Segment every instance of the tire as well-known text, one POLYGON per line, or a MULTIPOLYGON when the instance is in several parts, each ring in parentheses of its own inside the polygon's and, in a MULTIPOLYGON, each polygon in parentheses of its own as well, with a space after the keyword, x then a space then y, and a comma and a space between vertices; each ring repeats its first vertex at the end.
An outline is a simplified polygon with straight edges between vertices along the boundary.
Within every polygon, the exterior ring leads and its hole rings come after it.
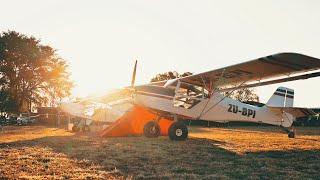
POLYGON ((174 122, 169 128, 168 133, 170 140, 181 141, 186 140, 188 136, 188 129, 186 125, 184 123, 180 122, 174 122))
POLYGON ((291 132, 288 133, 288 138, 295 138, 295 133, 291 131, 291 132))
POLYGON ((72 129, 73 132, 79 132, 80 130, 81 129, 77 126, 73 126, 72 129))
POLYGON ((144 130, 143 128, 144 136, 150 138, 155 138, 159 136, 160 136, 160 127, 158 123, 154 121, 150 121, 144 125, 144 130))
POLYGON ((82 129, 84 133, 85 132, 90 132, 90 127, 88 125, 84 125, 82 129))

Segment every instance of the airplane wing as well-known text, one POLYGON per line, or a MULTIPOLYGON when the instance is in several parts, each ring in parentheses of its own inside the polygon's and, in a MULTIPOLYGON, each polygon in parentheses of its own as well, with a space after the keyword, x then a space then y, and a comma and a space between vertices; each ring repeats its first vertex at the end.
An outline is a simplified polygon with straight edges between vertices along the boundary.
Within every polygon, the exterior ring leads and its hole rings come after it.
POLYGON ((246 87, 253 87, 284 82, 320 76, 320 72, 314 72, 316 70, 320 70, 320 60, 316 58, 296 53, 281 53, 264 57, 238 64, 202 73, 185 77, 178 79, 183 82, 197 85, 202 86, 205 84, 206 89, 209 89, 213 87, 218 88, 223 91, 224 90, 236 89, 246 87), (313 74, 309 72, 313 71, 313 74))
POLYGON ((167 81, 171 81, 169 80, 165 80, 161 81, 158 81, 149 83, 148 85, 161 86, 165 85, 167 82, 167 81))

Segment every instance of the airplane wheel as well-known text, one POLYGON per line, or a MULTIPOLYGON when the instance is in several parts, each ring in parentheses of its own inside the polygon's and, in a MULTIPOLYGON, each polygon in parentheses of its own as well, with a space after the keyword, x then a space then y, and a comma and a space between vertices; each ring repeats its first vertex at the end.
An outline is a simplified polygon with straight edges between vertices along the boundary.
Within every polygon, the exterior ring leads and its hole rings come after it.
POLYGON ((79 132, 80 130, 81 129, 77 126, 73 126, 72 129, 73 132, 79 132))
POLYGON ((88 125, 84 125, 82 129, 84 133, 85 132, 89 132, 90 131, 90 127, 88 125))
POLYGON ((144 136, 145 136, 149 138, 155 138, 159 136, 160 134, 160 127, 158 123, 154 121, 150 121, 144 125, 144 130, 143 128, 144 136))
POLYGON ((169 127, 168 134, 170 139, 173 140, 179 141, 186 140, 188 136, 188 129, 186 125, 184 123, 180 122, 175 122, 169 127))
POLYGON ((291 132, 288 133, 288 138, 295 138, 295 133, 291 131, 291 132))

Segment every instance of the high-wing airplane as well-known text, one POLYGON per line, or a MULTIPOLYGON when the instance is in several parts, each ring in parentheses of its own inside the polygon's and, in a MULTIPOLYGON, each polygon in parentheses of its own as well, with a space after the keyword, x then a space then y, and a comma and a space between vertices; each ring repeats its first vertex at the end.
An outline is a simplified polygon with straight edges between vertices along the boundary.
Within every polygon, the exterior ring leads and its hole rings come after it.
POLYGON ((295 132, 292 127, 293 121, 298 117, 315 114, 311 109, 295 107, 293 107, 294 97, 294 89, 279 86, 266 104, 248 103, 237 101, 221 94, 223 92, 228 92, 247 87, 255 87, 272 84, 316 77, 320 76, 320 72, 316 71, 320 69, 320 60, 309 56, 295 53, 281 53, 264 57, 238 64, 206 72, 198 74, 171 80, 136 86, 134 84, 136 73, 137 62, 136 62, 130 87, 132 94, 131 102, 136 105, 142 106, 158 116, 156 119, 151 119, 144 127, 144 135, 148 137, 157 137, 160 133, 159 119, 163 118, 170 119, 174 121, 168 130, 168 134, 171 140, 185 140, 188 136, 188 129, 185 124, 180 122, 182 120, 199 119, 203 120, 221 122, 238 121, 263 123, 283 127, 287 132, 289 138, 295 138, 295 132))
MULTIPOLYGON (((295 132, 292 125, 295 118, 308 115, 316 115, 313 111, 307 108, 293 107, 294 97, 294 90, 286 87, 280 87, 276 89, 274 93, 266 104, 241 102, 222 95, 223 92, 232 93, 236 89, 255 87, 290 81, 312 78, 320 76, 320 60, 309 56, 295 53, 281 53, 264 57, 238 64, 202 73, 170 80, 135 86, 135 81, 137 64, 136 60, 132 77, 131 87, 125 88, 130 95, 125 100, 118 100, 118 102, 129 102, 135 105, 146 109, 156 115, 156 118, 152 119, 144 125, 143 132, 146 137, 159 137, 161 128, 159 122, 161 118, 169 119, 173 121, 168 130, 168 135, 171 140, 185 140, 188 136, 188 128, 180 121, 187 120, 203 120, 219 122, 224 122, 237 121, 263 123, 282 127, 288 134, 289 138, 295 138, 295 132)), ((109 107, 113 105, 110 102, 109 107)))

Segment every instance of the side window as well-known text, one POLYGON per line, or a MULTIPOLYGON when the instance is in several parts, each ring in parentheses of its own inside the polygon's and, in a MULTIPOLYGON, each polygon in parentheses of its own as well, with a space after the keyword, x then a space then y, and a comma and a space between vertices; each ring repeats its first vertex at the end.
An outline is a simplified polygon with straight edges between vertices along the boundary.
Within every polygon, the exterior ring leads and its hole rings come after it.
POLYGON ((189 109, 193 107, 200 102, 202 101, 200 100, 207 98, 207 96, 203 88, 188 84, 184 83, 178 82, 175 90, 174 105, 176 107, 181 107, 189 109))

